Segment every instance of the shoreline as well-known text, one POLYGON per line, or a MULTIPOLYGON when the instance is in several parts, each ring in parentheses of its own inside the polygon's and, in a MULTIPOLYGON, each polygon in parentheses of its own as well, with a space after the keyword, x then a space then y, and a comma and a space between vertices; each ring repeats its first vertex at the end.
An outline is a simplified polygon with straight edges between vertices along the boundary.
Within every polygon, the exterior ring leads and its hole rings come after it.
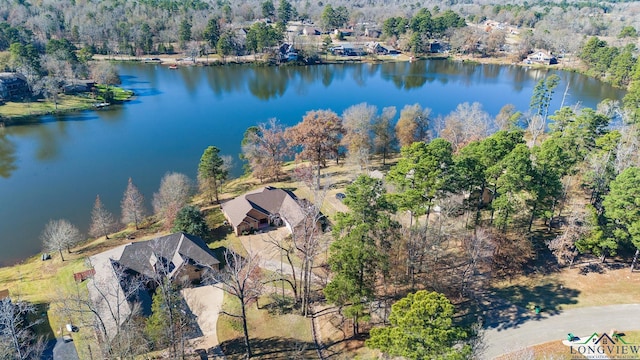
POLYGON ((77 113, 85 111, 95 111, 108 108, 114 105, 121 105, 131 100, 136 96, 133 91, 117 87, 112 88, 121 95, 111 103, 107 103, 102 99, 89 97, 90 93, 84 93, 72 95, 61 95, 57 106, 52 102, 48 100, 44 101, 39 100, 27 102, 17 102, 9 101, 0 106, 0 110, 4 110, 10 113, 7 115, 0 111, 0 128, 21 125, 36 124, 41 123, 41 118, 48 115, 59 116, 71 113, 77 113))
MULTIPOLYGON (((142 64, 178 67, 242 65, 253 66, 316 66, 320 65, 364 63, 374 64, 400 62, 408 62, 428 60, 438 60, 471 63, 482 65, 518 66, 526 68, 567 71, 580 73, 586 75, 578 60, 564 60, 558 64, 553 65, 535 64, 526 64, 521 61, 515 61, 511 58, 506 56, 494 57, 477 57, 469 55, 431 54, 415 58, 406 54, 370 56, 370 55, 353 57, 341 56, 333 56, 329 58, 321 59, 319 63, 303 64, 298 62, 274 64, 260 59, 255 55, 232 56, 223 61, 218 55, 208 56, 185 60, 180 53, 153 57, 145 56, 117 55, 94 55, 93 61, 133 62, 142 64)), ((76 112, 101 110, 112 105, 119 105, 131 100, 136 95, 132 93, 126 97, 106 106, 98 106, 104 104, 97 101, 86 101, 86 97, 81 95, 62 95, 83 103, 82 104, 61 109, 44 109, 33 112, 10 115, 0 115, 0 127, 4 127, 38 123, 41 117, 49 115, 62 115, 76 112)), ((28 103, 14 102, 7 102, 18 106, 24 106, 28 108, 33 104, 41 103, 37 101, 28 103)), ((43 104, 52 105, 49 101, 43 104)))

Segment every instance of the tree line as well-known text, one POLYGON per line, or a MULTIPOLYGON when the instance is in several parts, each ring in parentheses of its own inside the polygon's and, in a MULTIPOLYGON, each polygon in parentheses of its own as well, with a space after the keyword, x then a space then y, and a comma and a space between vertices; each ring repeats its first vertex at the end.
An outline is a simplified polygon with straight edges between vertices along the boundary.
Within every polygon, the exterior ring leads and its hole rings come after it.
MULTIPOLYGON (((611 83, 616 86, 626 88, 631 83, 637 63, 637 48, 632 42, 620 47, 608 45, 606 41, 602 40, 597 37, 591 37, 583 46, 579 55, 588 67, 587 73, 598 78, 611 83)), ((623 34, 632 34, 622 36, 637 40, 637 35, 634 28, 634 29, 623 34)))
POLYGON ((45 6, 23 2, 8 3, 0 15, 0 51, 8 49, 12 43, 32 44, 34 49, 42 54, 49 40, 68 41, 86 53, 143 55, 148 54, 171 53, 178 50, 189 55, 217 52, 224 56, 255 51, 255 44, 249 47, 242 33, 248 30, 256 20, 273 23, 264 29, 277 30, 277 37, 282 38, 288 22, 294 20, 306 23, 313 22, 326 31, 342 27, 351 27, 356 35, 362 35, 367 28, 383 30, 384 39, 404 50, 420 53, 428 52, 429 39, 442 38, 457 43, 454 50, 480 52, 484 55, 490 55, 504 44, 505 30, 494 31, 490 34, 478 28, 466 28, 466 23, 478 24, 487 19, 503 22, 522 29, 521 34, 524 49, 545 48, 558 54, 577 51, 580 42, 573 40, 580 36, 635 37, 638 24, 628 17, 618 16, 635 10, 635 4, 617 3, 600 4, 585 2, 490 4, 451 2, 444 4, 434 1, 423 2, 419 5, 406 1, 400 1, 390 5, 379 1, 371 1, 366 6, 338 0, 326 4, 284 0, 249 0, 238 2, 223 0, 213 2, 195 1, 142 1, 134 3, 111 1, 101 4, 68 5, 65 1, 57 0, 45 6))

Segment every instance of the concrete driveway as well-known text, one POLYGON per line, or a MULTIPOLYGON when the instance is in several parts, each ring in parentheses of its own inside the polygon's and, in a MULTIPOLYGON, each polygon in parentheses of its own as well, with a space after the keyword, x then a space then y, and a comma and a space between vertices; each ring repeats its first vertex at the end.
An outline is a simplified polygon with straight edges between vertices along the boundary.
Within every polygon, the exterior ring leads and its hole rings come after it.
POLYGON ((211 285, 202 287, 182 289, 182 294, 190 310, 197 318, 197 322, 203 336, 189 340, 189 344, 197 350, 201 349, 213 355, 212 359, 224 357, 220 348, 217 333, 217 322, 222 305, 224 294, 222 289, 211 285))
POLYGON ((78 354, 76 350, 74 342, 71 340, 66 340, 66 341, 62 338, 57 338, 50 341, 49 342, 40 360, 79 360, 78 354))

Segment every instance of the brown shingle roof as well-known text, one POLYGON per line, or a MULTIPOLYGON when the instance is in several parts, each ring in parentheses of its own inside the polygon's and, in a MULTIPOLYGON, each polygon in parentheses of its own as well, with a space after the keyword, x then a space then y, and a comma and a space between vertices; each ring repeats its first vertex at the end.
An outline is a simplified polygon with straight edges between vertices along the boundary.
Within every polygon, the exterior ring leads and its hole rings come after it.
POLYGON ((250 192, 249 192, 223 204, 221 207, 227 216, 232 225, 236 227, 242 223, 251 209, 254 209, 267 215, 274 214, 278 214, 293 227, 302 221, 303 213, 296 196, 290 191, 278 188, 270 187, 266 187, 250 192))

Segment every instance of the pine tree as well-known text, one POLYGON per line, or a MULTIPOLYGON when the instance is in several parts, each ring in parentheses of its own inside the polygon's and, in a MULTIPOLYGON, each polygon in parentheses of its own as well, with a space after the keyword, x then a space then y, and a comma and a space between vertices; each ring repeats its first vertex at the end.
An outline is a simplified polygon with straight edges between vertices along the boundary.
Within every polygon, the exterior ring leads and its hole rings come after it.
POLYGON ((131 178, 129 178, 127 187, 125 191, 121 202, 122 216, 122 222, 126 224, 134 222, 137 231, 139 228, 139 224, 147 213, 144 206, 144 196, 140 192, 133 182, 131 178))
POLYGON ((112 232, 116 229, 117 225, 113 215, 106 209, 101 201, 100 197, 101 196, 97 195, 92 212, 92 219, 90 227, 89 234, 95 237, 105 236, 107 240, 109 239, 108 234, 112 232))

